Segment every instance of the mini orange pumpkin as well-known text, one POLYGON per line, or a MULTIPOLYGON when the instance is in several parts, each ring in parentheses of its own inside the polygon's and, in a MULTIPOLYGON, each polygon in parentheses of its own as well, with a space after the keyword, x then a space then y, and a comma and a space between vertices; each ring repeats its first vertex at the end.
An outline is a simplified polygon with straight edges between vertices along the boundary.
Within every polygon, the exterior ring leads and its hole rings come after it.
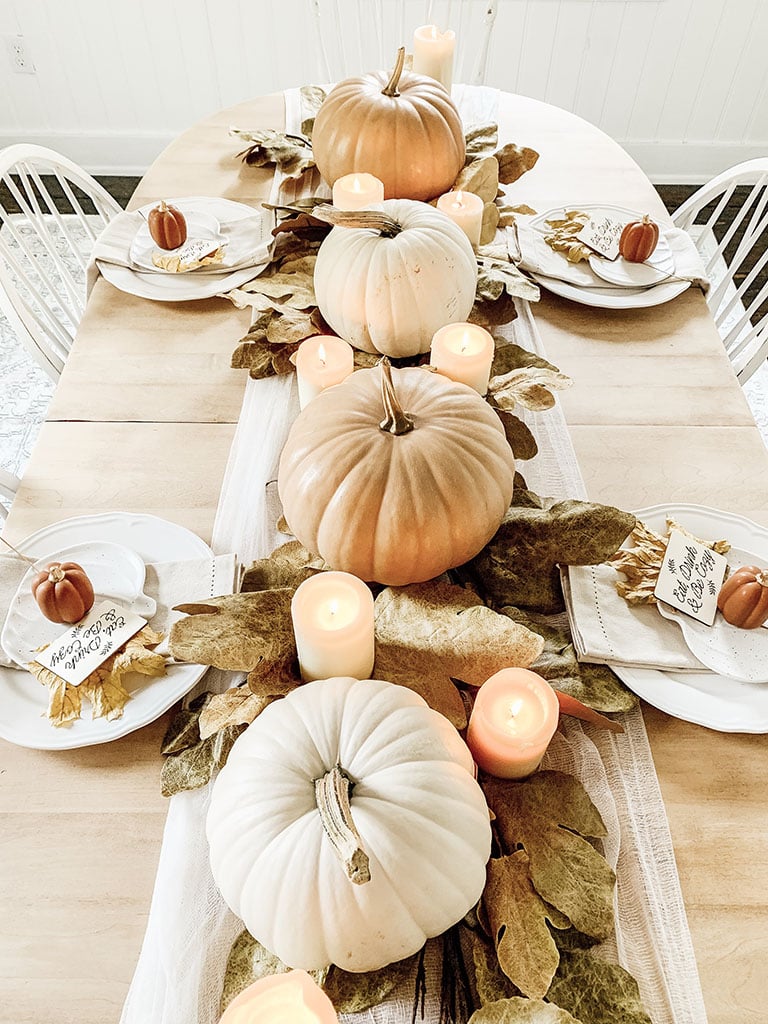
POLYGON ((717 606, 729 624, 745 629, 757 628, 768 620, 768 571, 754 566, 744 566, 733 572, 723 585, 718 596, 717 606))
POLYGON ((148 228, 153 241, 163 250, 173 250, 183 245, 187 237, 187 227, 185 218, 181 211, 162 200, 159 205, 151 210, 148 216, 148 228))
POLYGON ((72 562, 50 563, 32 580, 32 593, 43 615, 51 621, 64 624, 74 624, 84 617, 94 604, 94 593, 92 585, 85 571, 79 564, 72 562))
POLYGON ((624 228, 620 237, 619 250, 621 256, 629 262, 642 263, 654 252, 658 243, 659 235, 659 226, 645 214, 641 221, 630 222, 624 228))

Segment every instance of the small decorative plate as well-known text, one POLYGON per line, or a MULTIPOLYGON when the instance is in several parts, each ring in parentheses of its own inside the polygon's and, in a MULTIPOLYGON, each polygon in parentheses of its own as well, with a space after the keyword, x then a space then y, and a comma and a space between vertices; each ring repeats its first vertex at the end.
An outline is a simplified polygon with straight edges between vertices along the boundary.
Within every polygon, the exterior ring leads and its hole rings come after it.
POLYGON ((609 283, 620 286, 633 288, 653 286, 674 275, 675 271, 674 257, 666 239, 662 236, 653 252, 646 261, 639 263, 629 261, 620 256, 614 261, 603 258, 596 253, 589 257, 590 267, 597 276, 609 283))
MULTIPOLYGON (((688 648, 706 667, 724 677, 746 683, 768 683, 768 630, 760 628, 747 630, 738 628, 726 622, 721 613, 716 614, 714 624, 710 627, 659 602, 657 608, 661 616, 679 625, 688 648)), ((747 564, 762 559, 749 558, 747 564)))
POLYGON ((114 600, 139 616, 150 619, 156 610, 156 602, 143 594, 146 569, 144 561, 131 549, 115 543, 94 541, 64 548, 37 560, 35 568, 30 568, 23 578, 10 604, 0 639, 0 643, 7 656, 23 669, 34 658, 36 650, 50 643, 67 630, 67 625, 53 622, 44 617, 35 600, 31 587, 34 576, 52 562, 74 562, 82 566, 93 585, 96 603, 105 598, 114 600))

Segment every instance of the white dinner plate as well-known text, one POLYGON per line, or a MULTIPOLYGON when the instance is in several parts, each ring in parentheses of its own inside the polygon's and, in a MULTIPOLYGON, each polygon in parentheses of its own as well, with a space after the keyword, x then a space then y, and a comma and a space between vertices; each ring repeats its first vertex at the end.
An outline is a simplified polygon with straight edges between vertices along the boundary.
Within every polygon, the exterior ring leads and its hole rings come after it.
MULTIPOLYGON (((215 297, 251 280, 258 272, 259 265, 253 263, 233 270, 229 273, 208 273, 168 274, 160 272, 141 272, 122 266, 97 260, 98 269, 105 279, 124 292, 155 301, 166 302, 192 301, 215 297)), ((254 238, 253 247, 254 252, 263 242, 264 237, 269 233, 267 225, 272 222, 267 212, 228 199, 213 197, 187 197, 179 199, 170 199, 170 203, 184 210, 192 209, 213 216, 222 227, 261 213, 263 224, 261 237, 254 238)), ((146 215, 157 204, 149 204, 140 210, 146 215)))
MULTIPOLYGON (((0 667, 0 737, 21 746, 49 750, 71 749, 115 740, 155 720, 190 690, 206 671, 206 667, 198 665, 169 665, 165 676, 155 679, 140 679, 122 717, 114 721, 90 718, 90 708, 86 706, 82 718, 63 728, 55 728, 44 715, 49 691, 28 672, 0 667)), ((41 529, 20 543, 20 549, 35 559, 46 557, 74 545, 101 542, 120 544, 136 552, 145 563, 189 560, 213 556, 207 544, 186 528, 148 514, 111 512, 90 516, 78 516, 41 529)))
MULTIPOLYGON (((591 307, 607 309, 627 309, 646 308, 669 302, 691 286, 688 281, 674 281, 664 282, 648 287, 586 287, 569 283, 561 279, 530 272, 530 276, 538 283, 554 294, 591 307)), ((531 219, 530 226, 539 232, 546 233, 545 221, 562 218, 567 210, 580 210, 595 216, 606 216, 629 223, 640 216, 637 212, 619 206, 575 203, 567 206, 552 209, 531 219)))
MULTIPOLYGON (((768 733, 768 684, 742 682, 714 673, 675 672, 610 665, 612 669, 632 691, 655 707, 675 717, 722 732, 768 733)), ((667 514, 697 536, 707 540, 726 539, 733 545, 727 556, 730 565, 737 566, 758 561, 768 564, 768 529, 735 514, 691 504, 670 504, 651 507, 634 512, 637 517, 658 533, 665 534, 667 514)))

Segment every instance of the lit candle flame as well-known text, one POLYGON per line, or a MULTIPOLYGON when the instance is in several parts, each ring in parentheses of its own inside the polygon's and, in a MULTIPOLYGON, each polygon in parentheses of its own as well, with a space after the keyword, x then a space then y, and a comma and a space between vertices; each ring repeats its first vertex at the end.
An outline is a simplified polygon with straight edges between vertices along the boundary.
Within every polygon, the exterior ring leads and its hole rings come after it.
POLYGON ((318 348, 318 357, 322 365, 325 366, 326 364, 326 351, 323 344, 321 343, 318 348))
POLYGON ((523 708, 524 704, 523 699, 518 697, 511 701, 509 707, 509 716, 510 724, 514 722, 514 720, 523 708))
POLYGON ((430 38, 433 40, 438 40, 439 35, 438 29, 436 25, 430 25, 429 28, 430 38))
POLYGON ((465 353, 470 343, 470 338, 469 333, 465 331, 462 336, 460 347, 460 351, 463 355, 465 353))
POLYGON ((359 178, 356 174, 352 179, 351 190, 357 193, 362 193, 362 186, 359 178))
POLYGON ((454 193, 454 197, 452 201, 452 208, 456 210, 460 210, 464 208, 463 192, 459 190, 454 193))

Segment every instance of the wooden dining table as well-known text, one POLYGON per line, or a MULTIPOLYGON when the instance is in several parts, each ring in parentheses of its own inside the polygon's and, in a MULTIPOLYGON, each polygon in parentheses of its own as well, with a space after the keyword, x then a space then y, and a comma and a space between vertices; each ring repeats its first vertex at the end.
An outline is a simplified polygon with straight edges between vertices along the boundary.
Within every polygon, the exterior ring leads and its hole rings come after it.
MULTIPOLYGON (((168 804, 160 795, 160 745, 168 715, 115 742, 67 751, 39 751, 0 743, 0 1022, 114 1024, 118 1019, 144 934, 168 804)), ((230 355, 250 318, 224 299, 162 304, 125 294, 100 278, 92 291, 79 331, 3 533, 12 543, 64 517, 109 510, 150 512, 182 525, 209 541, 228 453, 243 399, 246 371, 230 369, 230 355)), ((691 288, 668 304, 633 310, 601 310, 543 293, 533 312, 549 358, 576 382, 561 401, 590 498, 632 510, 664 502, 692 502, 737 512, 768 526, 768 454, 726 356, 701 291, 691 288)), ((768 993, 768 745, 764 736, 722 733, 686 723, 645 705, 645 719, 668 817, 710 1024, 765 1024, 768 993)), ((566 111, 518 95, 500 95, 500 136, 539 151, 537 166, 508 189, 510 199, 542 211, 562 203, 614 203, 668 222, 662 202, 642 171, 608 136, 566 111)), ((208 118, 181 135, 161 154, 137 188, 130 207, 172 197, 220 195, 256 207, 268 194, 273 171, 248 167, 237 157, 243 143, 228 136, 228 126, 282 128, 284 97, 273 95, 249 101, 208 118)))

